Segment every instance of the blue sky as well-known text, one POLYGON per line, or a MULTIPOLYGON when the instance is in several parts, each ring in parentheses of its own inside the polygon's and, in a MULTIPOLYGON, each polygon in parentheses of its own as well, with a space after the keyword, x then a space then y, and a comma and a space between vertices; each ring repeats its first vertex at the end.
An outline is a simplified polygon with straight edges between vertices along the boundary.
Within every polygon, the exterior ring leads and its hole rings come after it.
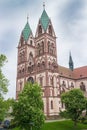
POLYGON ((0 0, 0 53, 4 53, 7 57, 8 59, 8 63, 4 66, 3 71, 7 78, 9 79, 10 83, 9 88, 8 86, 9 91, 5 98, 12 97, 16 98, 15 97, 16 79, 17 59, 17 48, 21 32, 25 25, 27 21, 27 14, 29 14, 29 21, 32 31, 34 35, 37 27, 38 21, 42 13, 43 9, 43 2, 45 2, 45 5, 46 11, 48 15, 51 19, 57 38, 57 44, 58 58, 58 62, 60 65, 68 67, 69 53, 71 51, 72 56, 74 63, 75 68, 78 67, 87 65, 87 16, 87 0, 60 0, 62 1, 57 0, 53 1, 54 0, 17 0, 0 0))

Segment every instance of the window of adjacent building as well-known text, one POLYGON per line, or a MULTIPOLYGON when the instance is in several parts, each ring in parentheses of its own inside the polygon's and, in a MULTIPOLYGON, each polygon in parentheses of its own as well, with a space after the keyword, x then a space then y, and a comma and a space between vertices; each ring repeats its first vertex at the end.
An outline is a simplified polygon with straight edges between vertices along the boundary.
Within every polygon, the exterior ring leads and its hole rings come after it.
POLYGON ((53 101, 51 99, 51 109, 53 109, 53 101))
POLYGON ((82 91, 86 91, 85 85, 83 81, 82 83, 81 81, 80 88, 82 91))
POLYGON ((62 86, 66 86, 65 81, 63 81, 62 84, 62 86))
POLYGON ((71 83, 71 87, 74 88, 74 85, 72 81, 71 83))

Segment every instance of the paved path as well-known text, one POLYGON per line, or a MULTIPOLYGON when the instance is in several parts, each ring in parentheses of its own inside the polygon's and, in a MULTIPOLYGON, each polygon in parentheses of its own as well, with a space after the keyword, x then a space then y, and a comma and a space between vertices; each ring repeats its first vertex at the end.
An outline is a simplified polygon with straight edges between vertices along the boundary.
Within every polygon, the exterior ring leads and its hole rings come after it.
POLYGON ((54 120, 47 120, 44 122, 54 122, 66 120, 67 119, 58 119, 54 120))

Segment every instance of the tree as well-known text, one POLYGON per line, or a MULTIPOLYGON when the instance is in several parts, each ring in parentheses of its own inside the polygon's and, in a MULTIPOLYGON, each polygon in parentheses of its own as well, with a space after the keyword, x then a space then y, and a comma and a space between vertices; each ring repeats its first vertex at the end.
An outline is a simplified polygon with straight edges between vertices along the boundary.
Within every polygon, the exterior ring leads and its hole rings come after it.
POLYGON ((6 61, 7 63, 7 59, 6 56, 1 54, 0 57, 0 97, 1 99, 2 95, 7 93, 8 89, 7 90, 8 82, 8 81, 2 72, 2 68, 4 65, 6 61))
POLYGON ((45 118, 44 114, 43 113, 43 106, 42 93, 41 88, 38 84, 34 83, 36 84, 32 84, 30 81, 30 83, 26 83, 23 90, 19 95, 18 101, 14 103, 13 107, 13 111, 14 121, 17 122, 17 123, 20 128, 31 129, 31 127, 35 127, 35 129, 39 130, 42 126, 44 122, 45 118))
POLYGON ((7 88, 8 84, 8 81, 2 72, 2 68, 7 61, 7 60, 6 56, 1 54, 0 57, 0 121, 4 120, 4 119, 6 112, 7 107, 6 106, 6 101, 4 101, 3 94, 6 94, 8 90, 7 88))
POLYGON ((5 100, 2 98, 0 98, 0 122, 3 121, 6 116, 10 106, 11 106, 10 100, 12 99, 5 100))
POLYGON ((1 97, 0 100, 0 122, 4 120, 5 114, 5 106, 4 101, 1 97))
POLYGON ((67 117, 71 118, 72 120, 73 122, 74 120, 74 124, 76 127, 78 119, 82 113, 83 109, 84 111, 86 107, 86 100, 83 93, 80 89, 74 89, 72 90, 71 90, 67 92, 62 94, 61 97, 62 102, 65 103, 65 107, 66 109, 64 113, 66 113, 67 117))

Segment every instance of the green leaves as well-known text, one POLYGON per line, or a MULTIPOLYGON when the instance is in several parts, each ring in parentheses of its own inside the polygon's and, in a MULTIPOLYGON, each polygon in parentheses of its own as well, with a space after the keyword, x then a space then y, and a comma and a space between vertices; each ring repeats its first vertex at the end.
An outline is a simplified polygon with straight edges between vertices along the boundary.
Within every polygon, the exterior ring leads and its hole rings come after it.
POLYGON ((38 84, 26 83, 23 90, 19 95, 19 97, 18 101, 14 103, 13 109, 13 113, 14 119, 19 124, 20 128, 23 127, 21 128, 29 129, 31 122, 32 122, 34 126, 32 126, 38 128, 38 130, 40 129, 44 122, 45 117, 43 113, 43 106, 42 93, 41 88, 38 84))
POLYGON ((64 104, 65 102, 66 111, 68 114, 69 118, 70 118, 74 121, 76 122, 81 114, 82 114, 82 111, 85 110, 86 106, 86 100, 84 96, 82 91, 78 89, 74 89, 70 91, 62 94, 61 99, 64 104))
POLYGON ((2 95, 7 93, 8 89, 7 90, 8 82, 8 81, 2 72, 2 68, 5 63, 6 61, 7 63, 7 59, 6 56, 1 54, 0 57, 0 97, 1 99, 2 95))

